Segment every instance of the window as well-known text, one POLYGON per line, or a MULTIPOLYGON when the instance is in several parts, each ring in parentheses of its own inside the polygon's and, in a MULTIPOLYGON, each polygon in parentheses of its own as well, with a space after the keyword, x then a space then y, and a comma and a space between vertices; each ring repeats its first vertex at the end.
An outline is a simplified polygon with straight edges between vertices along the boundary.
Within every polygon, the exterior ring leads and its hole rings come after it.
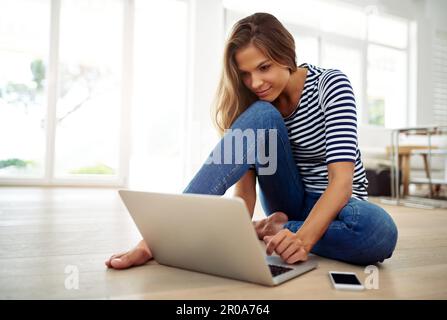
POLYGON ((374 125, 383 126, 390 128, 405 127, 407 123, 406 113, 407 115, 407 60, 406 53, 401 51, 377 45, 368 45, 368 67, 367 71, 368 79, 367 95, 368 103, 368 123, 374 125))
POLYGON ((385 16, 376 13, 368 16, 368 40, 369 40, 367 52, 367 114, 368 124, 393 128, 404 127, 408 125, 408 85, 407 78, 409 74, 407 61, 408 57, 408 23, 400 18, 389 16, 385 16))
POLYGON ((272 12, 294 36, 298 63, 307 62, 325 68, 336 68, 346 73, 352 84, 356 97, 359 124, 365 124, 389 128, 408 126, 409 117, 409 86, 408 75, 410 74, 408 61, 410 46, 409 41, 414 41, 409 34, 410 21, 394 16, 381 14, 372 8, 365 8, 341 2, 315 1, 283 1, 273 4, 267 1, 246 1, 224 0, 224 6, 231 19, 227 19, 227 30, 232 27, 233 23, 250 13, 257 11, 272 12))
POLYGON ((45 157, 46 137, 44 120, 46 116, 47 76, 48 62, 50 2, 46 0, 5 0, 0 3, 0 143, 0 177, 32 178, 43 177, 45 165, 45 157))
POLYGON ((104 1, 98 0, 62 0, 61 5, 60 19, 58 96, 56 117, 55 173, 55 177, 74 177, 79 176, 100 178, 110 176, 117 176, 119 160, 120 115, 121 101, 121 89, 123 10, 123 4, 121 0, 104 1))
POLYGON ((134 188, 155 189, 163 191, 177 191, 184 176, 184 133, 186 117, 186 85, 188 14, 188 1, 180 0, 147 1, 141 0, 6 0, 0 2, 0 179, 5 184, 42 184, 130 186, 134 188))
POLYGON ((368 16, 368 40, 374 42, 402 49, 406 49, 408 45, 408 23, 404 19, 397 17, 375 13, 368 16))

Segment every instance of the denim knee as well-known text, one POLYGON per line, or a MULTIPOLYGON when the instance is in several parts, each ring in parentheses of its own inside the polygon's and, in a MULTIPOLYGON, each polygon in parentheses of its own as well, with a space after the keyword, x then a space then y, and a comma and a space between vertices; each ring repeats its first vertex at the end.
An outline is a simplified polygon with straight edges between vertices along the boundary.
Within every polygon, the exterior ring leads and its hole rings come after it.
POLYGON ((391 257, 396 246, 398 235, 398 231, 396 225, 390 215, 382 208, 366 201, 358 201, 355 205, 360 213, 354 229, 359 234, 359 243, 363 248, 362 253, 358 256, 363 256, 364 262, 369 264, 377 262, 382 262, 386 259, 391 257))
POLYGON ((281 114, 274 105, 266 101, 258 100, 249 106, 236 120, 231 127, 232 129, 239 128, 262 128, 266 129, 271 128, 276 128, 279 126, 285 126, 283 118, 281 114))
POLYGON ((398 235, 398 230, 396 225, 392 218, 386 211, 381 208, 382 212, 383 210, 382 229, 383 239, 384 239, 381 250, 384 255, 378 260, 382 262, 384 260, 391 257, 395 249, 397 243, 398 235))

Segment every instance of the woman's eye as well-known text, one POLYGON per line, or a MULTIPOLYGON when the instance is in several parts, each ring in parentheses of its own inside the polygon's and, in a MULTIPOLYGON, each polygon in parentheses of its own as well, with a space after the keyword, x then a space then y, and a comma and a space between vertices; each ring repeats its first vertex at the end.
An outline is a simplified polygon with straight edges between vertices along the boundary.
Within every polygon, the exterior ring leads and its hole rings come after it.
POLYGON ((267 71, 269 69, 270 65, 265 65, 259 68, 261 69, 259 70, 263 71, 267 71))

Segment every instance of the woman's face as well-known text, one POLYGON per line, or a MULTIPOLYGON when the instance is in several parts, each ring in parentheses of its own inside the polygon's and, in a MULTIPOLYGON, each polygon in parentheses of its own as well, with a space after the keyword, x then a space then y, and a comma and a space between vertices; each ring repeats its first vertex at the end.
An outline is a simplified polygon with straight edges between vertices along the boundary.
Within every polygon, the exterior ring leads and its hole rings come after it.
POLYGON ((236 51, 235 58, 241 77, 245 86, 259 97, 259 99, 271 102, 278 98, 278 96, 282 93, 288 82, 290 77, 289 69, 276 63, 268 58, 257 48, 251 44, 250 45, 236 51))

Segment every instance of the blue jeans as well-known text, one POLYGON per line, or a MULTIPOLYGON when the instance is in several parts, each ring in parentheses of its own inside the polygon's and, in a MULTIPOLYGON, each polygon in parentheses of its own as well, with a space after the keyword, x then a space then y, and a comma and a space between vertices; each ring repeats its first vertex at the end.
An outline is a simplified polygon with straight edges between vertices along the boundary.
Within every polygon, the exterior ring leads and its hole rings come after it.
MULTIPOLYGON (((253 129, 256 135, 264 134, 263 139, 256 140, 250 145, 249 141, 244 141, 243 147, 247 157, 257 154, 257 148, 263 143, 263 148, 268 148, 269 143, 266 137, 269 129, 277 129, 277 164, 276 173, 269 175, 257 175, 260 194, 260 200, 265 213, 269 215, 277 211, 281 211, 287 214, 289 221, 283 226, 294 232, 299 229, 319 198, 321 194, 306 191, 293 157, 286 126, 280 113, 272 104, 264 101, 257 101, 241 114, 232 125, 231 129, 253 129), (266 129, 258 132, 257 129, 266 129)), ((396 245, 398 232, 395 224, 390 216, 384 209, 370 202, 351 198, 347 204, 343 207, 322 237, 315 245, 310 252, 324 257, 361 265, 367 265, 377 263, 391 257, 396 245)), ((258 161, 255 155, 255 163, 251 164, 246 161, 242 163, 208 163, 204 164, 188 185, 183 192, 188 193, 222 195, 246 173, 253 166, 258 174, 260 168, 267 165, 262 161, 258 161)), ((233 137, 226 133, 216 146, 210 156, 216 151, 222 152, 224 144, 233 137)))

